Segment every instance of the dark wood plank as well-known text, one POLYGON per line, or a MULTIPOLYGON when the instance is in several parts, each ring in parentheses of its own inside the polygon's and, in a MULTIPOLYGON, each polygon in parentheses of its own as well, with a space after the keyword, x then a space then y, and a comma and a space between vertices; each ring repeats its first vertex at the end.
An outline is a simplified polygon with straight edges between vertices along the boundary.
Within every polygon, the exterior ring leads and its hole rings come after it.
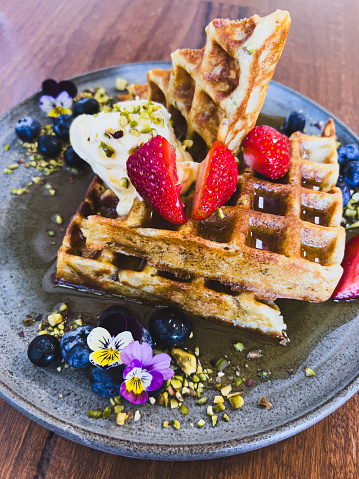
MULTIPOLYGON (((292 28, 281 60, 275 72, 274 79, 299 91, 329 109, 359 134, 359 50, 356 46, 359 35, 359 1, 291 0, 284 2, 277 0, 224 0, 220 2, 196 0, 153 0, 149 3, 141 0, 127 1, 62 0, 61 2, 38 0, 27 2, 13 0, 0 3, 0 78, 1 82, 0 113, 38 90, 45 78, 52 77, 59 80, 92 70, 125 62, 168 59, 176 48, 200 48, 205 44, 204 27, 215 17, 239 18, 253 14, 265 15, 278 8, 287 8, 292 14, 292 28)), ((177 476, 212 478, 299 478, 348 479, 358 477, 359 418, 359 396, 356 395, 332 415, 311 428, 281 443, 243 455, 216 460, 180 463, 141 461, 110 455, 78 445, 51 433, 27 419, 4 402, 0 400, 0 477, 13 479, 44 478, 50 479, 62 477, 84 479, 116 477, 133 477, 160 478, 177 476)))

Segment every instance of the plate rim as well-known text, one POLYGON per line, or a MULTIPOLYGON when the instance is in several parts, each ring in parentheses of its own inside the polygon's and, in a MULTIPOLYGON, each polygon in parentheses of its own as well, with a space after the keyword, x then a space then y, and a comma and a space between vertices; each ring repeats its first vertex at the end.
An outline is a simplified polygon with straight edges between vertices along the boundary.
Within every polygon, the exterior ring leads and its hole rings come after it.
MULTIPOLYGON (((353 396, 359 389, 359 372, 345 387, 340 389, 328 400, 311 410, 281 425, 245 438, 216 442, 195 444, 177 444, 173 446, 162 444, 154 445, 148 442, 138 442, 115 438, 110 438, 115 445, 104 443, 104 438, 109 439, 105 432, 101 434, 66 422, 35 405, 29 400, 12 390, 4 381, 0 379, 0 397, 36 423, 66 438, 83 445, 102 451, 127 457, 156 460, 199 460, 237 455, 271 445, 286 439, 312 426, 332 413, 353 396)), ((125 67, 128 68, 141 66, 147 66, 149 70, 155 66, 171 68, 171 62, 162 60, 124 63, 94 70, 71 77, 69 80, 76 81, 99 74, 125 67)), ((291 88, 273 80, 270 83, 292 95, 298 97, 305 102, 309 103, 321 112, 331 118, 359 143, 359 137, 337 117, 313 100, 291 88)), ((17 109, 22 107, 34 99, 42 92, 38 91, 0 114, 1 123, 17 109)))

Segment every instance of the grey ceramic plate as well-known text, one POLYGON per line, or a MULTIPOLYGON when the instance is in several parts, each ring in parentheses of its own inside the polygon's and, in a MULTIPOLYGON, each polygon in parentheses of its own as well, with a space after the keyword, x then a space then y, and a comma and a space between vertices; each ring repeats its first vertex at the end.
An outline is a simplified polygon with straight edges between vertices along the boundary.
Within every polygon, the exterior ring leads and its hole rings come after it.
MULTIPOLYGON (((109 402, 92 394, 88 382, 88 373, 74 370, 39 369, 31 366, 27 358, 27 344, 36 334, 37 327, 25 328, 22 321, 30 312, 45 314, 54 310, 59 303, 66 302, 75 310, 89 315, 98 313, 113 303, 111 299, 51 286, 49 279, 64 230, 50 221, 54 214, 61 213, 67 224, 79 204, 90 181, 90 173, 77 177, 74 184, 69 182, 69 172, 60 171, 47 179, 58 192, 54 197, 46 196, 46 188, 39 186, 30 194, 18 197, 10 196, 10 188, 26 185, 35 172, 22 166, 12 175, 2 175, 0 197, 0 253, 1 269, 0 292, 0 394, 11 404, 36 422, 74 441, 108 452, 139 458, 180 460, 212 458, 242 453, 280 441, 312 425, 338 408, 359 389, 359 302, 337 304, 331 301, 321 304, 312 304, 289 301, 279 301, 292 343, 285 347, 253 341, 237 330, 224 330, 213 324, 194 324, 195 338, 202 352, 215 358, 229 350, 234 341, 242 340, 248 349, 256 346, 262 348, 264 357, 250 364, 250 375, 259 368, 272 370, 271 381, 261 381, 245 393, 245 404, 241 410, 230 412, 231 422, 219 421, 215 429, 210 425, 205 409, 191 404, 189 416, 182 416, 178 410, 166 409, 148 404, 140 408, 141 418, 139 422, 128 421, 123 427, 116 426, 113 415, 108 421, 87 419, 87 409, 104 408, 109 402), (162 429, 162 421, 175 418, 181 421, 181 430, 162 429), (263 410, 256 407, 259 396, 266 396, 273 404, 273 410, 263 410), (315 378, 306 377, 303 370, 307 366, 316 371, 315 378), (206 418, 206 426, 200 429, 195 426, 200 418, 206 418), (48 234, 50 228, 57 232, 52 239, 48 234), (294 372, 288 377, 287 368, 292 368, 294 372), (24 338, 18 335, 24 330, 24 338)), ((272 81, 269 89, 263 111, 267 115, 284 117, 293 110, 303 110, 308 124, 326 120, 330 114, 310 100, 272 81)), ((31 115, 44 121, 44 117, 38 107, 38 93, 5 113, 0 119, 1 170, 25 154, 15 138, 14 125, 21 117, 31 115), (11 144, 8 152, 3 151, 5 144, 11 144)), ((168 67, 167 63, 142 63, 119 66, 74 78, 79 89, 101 85, 114 94, 115 77, 122 76, 130 82, 145 82, 147 69, 158 67, 168 67)), ((356 136, 335 118, 338 136, 344 142, 357 142, 356 136)), ((133 309, 142 321, 149 308, 133 305, 133 309)), ((312 133, 319 132, 313 126, 312 133)))

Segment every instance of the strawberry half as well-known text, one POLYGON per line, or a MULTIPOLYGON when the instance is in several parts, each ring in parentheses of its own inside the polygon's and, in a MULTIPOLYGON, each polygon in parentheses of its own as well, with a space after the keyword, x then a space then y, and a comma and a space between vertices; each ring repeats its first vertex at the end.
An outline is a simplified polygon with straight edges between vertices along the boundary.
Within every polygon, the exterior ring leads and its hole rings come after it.
POLYGON ((142 198, 155 209, 168 221, 177 224, 186 223, 186 220, 183 209, 183 205, 180 200, 180 193, 182 185, 178 183, 178 176, 176 166, 176 157, 174 149, 166 139, 158 135, 147 142, 133 153, 127 160, 126 166, 128 175, 133 185, 142 198))
POLYGON ((287 136, 283 135, 273 128, 266 125, 256 127, 247 134, 243 144, 243 157, 246 164, 251 168, 261 174, 274 180, 278 179, 285 175, 289 168, 290 164, 290 142, 287 136))
POLYGON ((359 235, 357 235, 346 244, 344 257, 342 262, 342 266, 344 270, 343 274, 332 296, 335 299, 345 299, 347 300, 359 297, 359 235))
POLYGON ((191 218, 197 220, 202 220, 209 217, 213 212, 227 202, 234 192, 237 184, 238 168, 235 158, 231 152, 227 147, 216 141, 199 168, 192 207, 191 218))

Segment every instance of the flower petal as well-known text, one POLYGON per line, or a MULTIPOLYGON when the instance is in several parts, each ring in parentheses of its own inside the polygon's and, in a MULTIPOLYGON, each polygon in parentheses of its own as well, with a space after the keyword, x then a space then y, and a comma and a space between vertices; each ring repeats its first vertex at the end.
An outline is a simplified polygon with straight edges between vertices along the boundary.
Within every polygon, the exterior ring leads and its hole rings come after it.
POLYGON ((70 95, 65 91, 62 91, 56 98, 57 107, 58 106, 60 106, 64 108, 71 108, 73 100, 72 99, 70 95))
POLYGON ((97 351, 101 349, 106 349, 112 345, 112 339, 110 334, 105 328, 99 327, 95 327, 90 333, 87 338, 87 343, 89 347, 92 351, 97 351))
POLYGON ((134 359, 138 359, 141 363, 147 369, 146 365, 151 362, 153 353, 150 345, 145 342, 141 344, 137 341, 134 341, 128 345, 121 353, 121 359, 125 365, 129 365, 134 359))
POLYGON ((77 95, 78 90, 76 86, 72 81, 66 80, 64 81, 60 81, 59 85, 58 83, 59 90, 60 92, 65 91, 73 98, 77 95))
POLYGON ((47 95, 51 96, 55 98, 58 96, 61 91, 57 82, 53 79, 46 79, 42 84, 42 90, 44 94, 45 95, 47 95))
POLYGON ((46 113, 48 113, 56 107, 57 105, 55 98, 51 96, 47 95, 42 95, 39 101, 39 105, 42 110, 46 113))
POLYGON ((134 368, 141 368, 141 363, 137 359, 135 360, 134 360, 124 369, 123 374, 123 378, 126 380, 133 376, 130 375, 134 368))
POLYGON ((127 346, 131 343, 133 342, 133 337, 130 331, 124 331, 120 333, 114 338, 113 339, 113 344, 115 348, 119 351, 121 351, 127 346))
POLYGON ((171 358, 168 354, 164 353, 160 353, 160 354, 155 355, 151 361, 151 362, 146 365, 146 369, 151 372, 155 370, 161 373, 163 377, 164 380, 167 380, 173 377, 174 372, 173 370, 169 368, 171 360, 171 358))
POLYGON ((162 374, 154 370, 149 373, 152 377, 152 380, 150 385, 146 387, 147 391, 153 391, 161 387, 164 381, 162 374))
POLYGON ((99 349, 99 350, 90 354, 89 359, 92 364, 103 369, 107 369, 122 364, 119 351, 112 349, 99 349))
POLYGON ((58 106, 52 110, 48 113, 48 117, 54 118, 57 117, 62 114, 67 114, 67 115, 71 114, 71 110, 66 108, 60 107, 62 106, 58 106))
POLYGON ((143 386, 141 379, 134 377, 127 381, 123 382, 120 387, 120 392, 122 396, 130 402, 136 404, 141 404, 146 402, 148 398, 148 395, 146 391, 143 386))

